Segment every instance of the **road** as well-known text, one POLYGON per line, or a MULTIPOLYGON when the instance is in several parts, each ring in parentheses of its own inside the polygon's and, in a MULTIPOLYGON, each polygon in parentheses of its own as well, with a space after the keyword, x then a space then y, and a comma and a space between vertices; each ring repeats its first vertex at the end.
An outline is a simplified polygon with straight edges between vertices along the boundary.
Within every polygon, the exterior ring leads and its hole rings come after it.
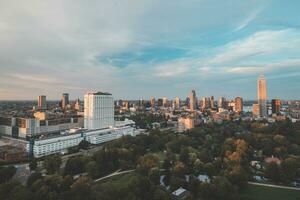
POLYGON ((134 171, 136 170, 131 170, 121 171, 121 169, 118 170, 106 176, 99 178, 93 181, 95 182, 95 183, 108 178, 119 175, 133 172, 134 171))
POLYGON ((285 189, 296 190, 300 191, 300 188, 285 186, 278 185, 268 184, 260 183, 252 182, 248 182, 248 184, 253 185, 264 186, 266 187, 279 188, 285 189))

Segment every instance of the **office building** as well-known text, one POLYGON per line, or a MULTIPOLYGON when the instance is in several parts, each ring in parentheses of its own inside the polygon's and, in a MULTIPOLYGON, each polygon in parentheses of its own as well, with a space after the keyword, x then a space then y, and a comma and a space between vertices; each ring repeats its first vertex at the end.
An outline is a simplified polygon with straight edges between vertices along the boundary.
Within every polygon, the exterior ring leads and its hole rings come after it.
POLYGON ((210 99, 209 97, 203 97, 202 100, 201 104, 202 102, 202 107, 201 105, 202 109, 207 109, 211 108, 211 104, 210 99))
POLYGON ((150 97, 150 104, 151 108, 154 108, 155 106, 155 98, 154 97, 150 97))
POLYGON ((215 108, 214 100, 214 96, 211 96, 209 102, 210 100, 210 108, 213 108, 211 109, 215 108))
POLYGON ((243 110, 243 99, 240 97, 236 97, 235 100, 235 112, 241 113, 243 110))
POLYGON ((272 114, 276 114, 280 113, 281 107, 281 100, 279 99, 272 99, 272 104, 271 102, 272 108, 272 114))
POLYGON ((253 104, 252 111, 254 117, 259 117, 260 115, 260 109, 259 104, 253 104))
POLYGON ((227 101, 225 97, 222 97, 219 99, 218 106, 220 108, 226 109, 227 107, 227 101))
POLYGON ((262 117, 267 117, 267 100, 266 85, 266 81, 264 75, 260 75, 258 81, 258 97, 259 111, 259 115, 262 117))
POLYGON ((180 110, 180 106, 181 102, 179 97, 175 97, 174 101, 173 102, 173 108, 176 110, 180 110))
POLYGON ((40 95, 38 98, 38 109, 41 110, 46 110, 47 108, 46 100, 46 96, 44 95, 40 95))
POLYGON ((67 109, 67 108, 69 104, 69 94, 68 93, 64 93, 62 94, 61 105, 62 109, 67 109))
POLYGON ((163 106, 163 99, 159 98, 157 101, 158 108, 159 107, 163 106))
POLYGON ((80 101, 78 98, 75 103, 74 108, 75 110, 80 111, 81 109, 80 101))
POLYGON ((167 97, 163 97, 163 103, 162 101, 163 107, 168 107, 169 105, 169 103, 167 97))
POLYGON ((195 90, 192 90, 189 95, 189 107, 191 111, 195 111, 196 109, 197 102, 195 90))
POLYGON ((107 93, 99 92, 95 93, 87 93, 84 97, 84 128, 90 130, 106 128, 113 126, 114 126, 114 100, 111 94, 107 93))

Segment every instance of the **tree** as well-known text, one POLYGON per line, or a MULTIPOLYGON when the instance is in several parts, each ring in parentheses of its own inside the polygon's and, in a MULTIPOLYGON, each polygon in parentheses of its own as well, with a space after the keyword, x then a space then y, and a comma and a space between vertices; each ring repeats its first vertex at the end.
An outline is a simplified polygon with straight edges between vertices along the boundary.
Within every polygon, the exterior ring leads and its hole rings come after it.
POLYGON ((139 161, 138 159, 137 169, 140 173, 144 175, 148 175, 150 170, 151 169, 158 166, 158 158, 152 154, 147 154, 147 155, 140 157, 139 161))
POLYGON ((85 171, 85 165, 84 161, 82 157, 73 157, 69 159, 68 160, 65 167, 64 172, 66 174, 70 175, 74 175, 82 173, 85 171))
POLYGON ((9 166, 7 167, 1 167, 0 170, 0 184, 8 181, 14 176, 16 172, 16 168, 13 166, 9 166))
POLYGON ((228 180, 233 184, 239 187, 240 188, 245 187, 247 184, 248 179, 248 175, 246 171, 239 165, 237 165, 233 167, 233 168, 227 175, 228 180))
POLYGON ((46 169, 48 174, 53 174, 57 172, 60 168, 62 162, 61 157, 57 155, 52 155, 54 156, 50 156, 45 159, 43 163, 44 168, 46 169))
POLYGON ((299 167, 299 163, 296 159, 292 158, 286 158, 281 164, 281 177, 283 182, 287 183, 291 182, 295 177, 297 172, 297 170, 299 167))
POLYGON ((92 180, 89 178, 85 176, 83 176, 78 179, 72 184, 71 189, 68 196, 67 195, 67 199, 78 200, 82 200, 91 199, 92 191, 91 193, 92 180))
POLYGON ((268 164, 267 164, 265 172, 268 178, 275 182, 279 182, 280 180, 280 171, 279 167, 276 162, 272 162, 268 164))
POLYGON ((85 168, 87 172, 92 178, 96 178, 99 177, 100 173, 99 174, 97 163, 94 161, 90 161, 85 167, 85 168))
POLYGON ((182 148, 180 153, 179 160, 187 166, 189 165, 189 152, 187 148, 182 148))
POLYGON ((34 172, 36 173, 32 173, 27 180, 27 186, 30 187, 33 183, 39 179, 42 179, 42 177, 41 173, 34 172))
POLYGON ((29 166, 30 170, 33 171, 37 168, 37 162, 35 158, 31 158, 33 159, 30 159, 29 166))
POLYGON ((90 144, 88 141, 84 140, 82 140, 79 144, 78 146, 80 150, 81 149, 87 150, 89 148, 90 144))

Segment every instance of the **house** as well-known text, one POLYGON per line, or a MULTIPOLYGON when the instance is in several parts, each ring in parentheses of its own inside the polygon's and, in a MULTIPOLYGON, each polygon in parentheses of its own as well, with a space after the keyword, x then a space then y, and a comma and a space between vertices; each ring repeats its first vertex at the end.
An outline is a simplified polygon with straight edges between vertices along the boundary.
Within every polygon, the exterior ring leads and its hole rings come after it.
POLYGON ((189 192, 185 189, 181 187, 179 188, 173 192, 172 193, 172 199, 177 200, 182 200, 187 198, 189 194, 189 192))
POLYGON ((204 175, 200 175, 196 178, 200 181, 203 182, 210 183, 211 181, 209 177, 210 176, 204 175))

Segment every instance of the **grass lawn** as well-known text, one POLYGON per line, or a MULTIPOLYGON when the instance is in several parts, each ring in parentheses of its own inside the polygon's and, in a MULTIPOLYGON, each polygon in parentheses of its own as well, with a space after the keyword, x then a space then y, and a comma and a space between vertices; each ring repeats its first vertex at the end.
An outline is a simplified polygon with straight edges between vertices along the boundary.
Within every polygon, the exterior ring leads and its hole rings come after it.
POLYGON ((278 188, 274 188, 262 186, 252 185, 248 185, 248 187, 240 193, 243 195, 243 196, 249 198, 247 199, 256 200, 299 200, 300 198, 300 191, 294 190, 284 189, 278 188))

